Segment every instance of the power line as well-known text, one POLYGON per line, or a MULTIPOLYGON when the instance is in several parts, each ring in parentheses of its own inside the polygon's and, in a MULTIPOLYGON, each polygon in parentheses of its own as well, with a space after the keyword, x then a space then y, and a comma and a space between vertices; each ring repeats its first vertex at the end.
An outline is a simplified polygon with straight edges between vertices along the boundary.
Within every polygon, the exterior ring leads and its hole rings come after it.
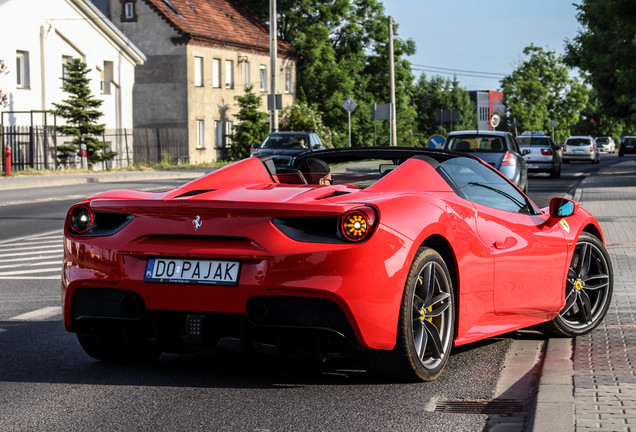
POLYGON ((433 66, 415 64, 411 64, 411 69, 414 70, 443 74, 465 76, 489 79, 495 79, 499 80, 507 75, 506 74, 500 73, 487 72, 467 70, 456 69, 433 66))

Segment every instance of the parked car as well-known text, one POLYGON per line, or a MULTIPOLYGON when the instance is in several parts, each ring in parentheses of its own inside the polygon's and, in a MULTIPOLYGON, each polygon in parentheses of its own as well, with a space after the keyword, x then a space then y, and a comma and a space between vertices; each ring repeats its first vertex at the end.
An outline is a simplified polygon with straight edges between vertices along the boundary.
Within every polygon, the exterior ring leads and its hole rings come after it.
POLYGON ((565 141, 562 149, 563 153, 563 162, 568 163, 571 161, 588 161, 592 163, 600 163, 600 153, 599 148, 592 136, 570 136, 565 141))
POLYGON ((474 154, 494 167, 507 177, 523 191, 527 193, 528 187, 528 170, 527 163, 523 157, 520 149, 512 134, 508 132, 467 130, 469 131, 457 131, 449 133, 448 137, 443 148, 450 150, 474 154))
POLYGON ((298 132, 286 131, 271 133, 265 138, 262 143, 255 143, 252 147, 253 152, 252 156, 270 155, 276 166, 283 167, 290 167, 296 157, 306 152, 324 149, 325 147, 317 134, 313 132, 298 132))
POLYGON ((560 146, 555 143, 549 136, 543 135, 531 134, 525 135, 526 134, 516 137, 517 142, 525 160, 528 164, 528 170, 531 172, 544 172, 549 173, 550 177, 556 178, 561 176, 562 158, 562 151, 560 146))
POLYGON ((625 154, 636 153, 636 136, 624 136, 621 140, 619 146, 619 151, 618 149, 619 156, 624 156, 625 154))
POLYGON ((450 358, 451 348, 532 326, 564 338, 588 334, 603 321, 611 302, 613 287, 611 264, 597 220, 574 201, 560 197, 552 198, 549 208, 541 209, 499 172, 475 156, 438 149, 353 147, 317 151, 299 156, 292 166, 314 165, 323 177, 325 165, 331 174, 330 183, 283 183, 269 156, 246 158, 170 191, 152 192, 118 190, 102 193, 71 206, 65 221, 64 259, 61 275, 64 324, 90 356, 105 361, 150 361, 164 352, 214 349, 222 338, 240 339, 246 347, 295 351, 303 347, 326 359, 337 354, 367 356, 372 369, 404 380, 425 381, 437 378, 450 358))
POLYGON ((616 152, 616 146, 615 142, 612 137, 607 136, 603 136, 601 137, 597 137, 595 140, 601 151, 612 153, 616 152))

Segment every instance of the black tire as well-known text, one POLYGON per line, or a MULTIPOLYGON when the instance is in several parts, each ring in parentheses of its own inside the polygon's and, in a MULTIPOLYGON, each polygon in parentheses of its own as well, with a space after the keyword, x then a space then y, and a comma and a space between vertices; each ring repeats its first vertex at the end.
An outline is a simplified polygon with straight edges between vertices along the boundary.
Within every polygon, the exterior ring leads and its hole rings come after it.
POLYGON ((575 337, 589 333, 601 323, 609 308, 613 292, 613 273, 611 261, 606 249, 601 241, 596 237, 586 233, 582 233, 577 242, 571 264, 568 272, 566 284, 566 304, 560 313, 553 320, 539 326, 540 330, 547 334, 562 337, 575 337))
POLYGON ((87 354, 96 359, 108 362, 129 363, 135 363, 151 361, 160 355, 161 351, 159 347, 143 339, 132 323, 112 322, 100 322, 92 324, 82 331, 77 333, 77 337, 80 344, 87 354))
POLYGON ((454 339, 455 313, 455 298, 450 274, 442 257, 433 249, 421 248, 417 253, 411 266, 404 290, 399 317, 396 347, 391 351, 374 351, 374 365, 385 375, 409 381, 431 381, 439 376, 447 362, 454 339))

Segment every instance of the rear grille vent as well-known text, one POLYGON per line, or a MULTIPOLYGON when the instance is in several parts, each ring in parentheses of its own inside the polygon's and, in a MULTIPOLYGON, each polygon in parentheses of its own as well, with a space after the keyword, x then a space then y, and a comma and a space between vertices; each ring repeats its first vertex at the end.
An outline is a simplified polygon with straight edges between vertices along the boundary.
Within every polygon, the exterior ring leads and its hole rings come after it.
POLYGON ((435 412, 452 413, 475 414, 502 415, 524 412, 524 406, 523 402, 514 400, 494 400, 482 401, 441 401, 436 405, 435 412))

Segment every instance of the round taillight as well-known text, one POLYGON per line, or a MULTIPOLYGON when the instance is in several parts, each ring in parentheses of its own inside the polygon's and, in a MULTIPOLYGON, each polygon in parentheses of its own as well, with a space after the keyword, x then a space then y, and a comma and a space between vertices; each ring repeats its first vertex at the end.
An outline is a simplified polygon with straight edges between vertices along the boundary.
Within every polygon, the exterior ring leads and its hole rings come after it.
POLYGON ((70 212, 69 219, 69 223, 71 230, 78 234, 82 234, 88 231, 92 227, 94 220, 94 216, 91 210, 87 206, 81 205, 73 208, 70 212))
POLYGON ((340 226, 342 236, 349 241, 358 242, 368 238, 372 231, 375 223, 375 212, 373 209, 366 207, 349 211, 342 216, 340 226))

